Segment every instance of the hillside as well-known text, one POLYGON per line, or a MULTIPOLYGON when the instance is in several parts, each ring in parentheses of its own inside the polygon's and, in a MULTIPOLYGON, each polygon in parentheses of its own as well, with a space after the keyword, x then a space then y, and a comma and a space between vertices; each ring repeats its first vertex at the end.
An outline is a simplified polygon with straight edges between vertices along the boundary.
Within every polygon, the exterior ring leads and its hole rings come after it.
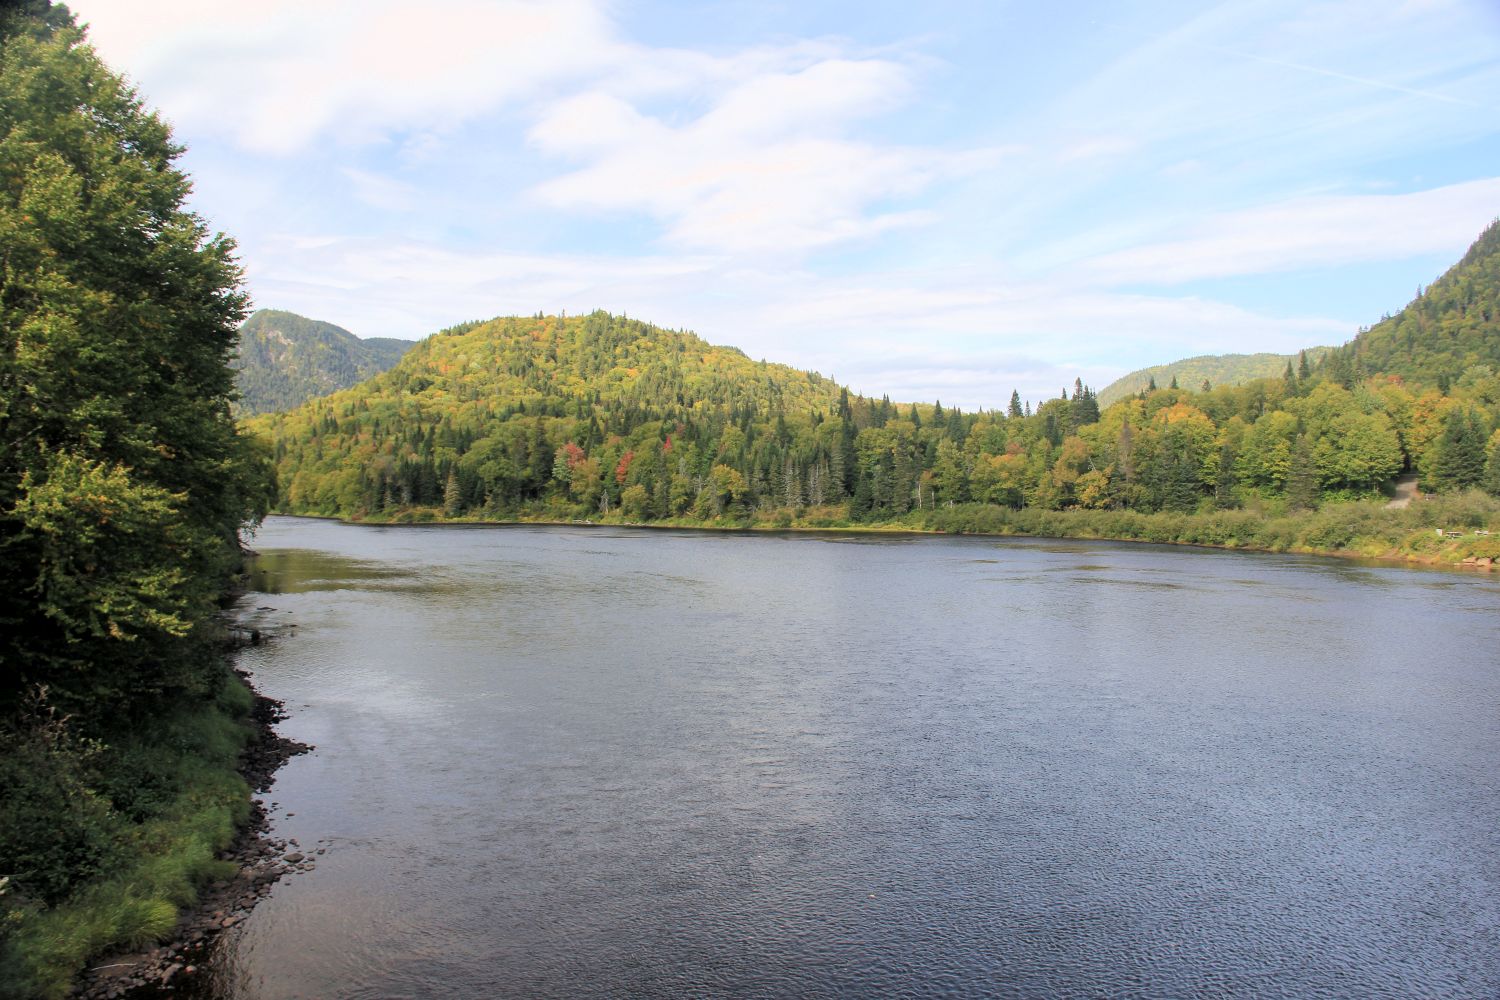
POLYGON ((1325 361, 1326 375, 1348 384, 1371 374, 1396 375, 1410 382, 1442 388, 1459 381, 1471 367, 1485 365, 1500 369, 1500 219, 1486 229, 1458 262, 1397 314, 1382 320, 1333 353, 1325 361))
POLYGON ((240 331, 238 356, 234 364, 239 398, 233 410, 241 417, 294 408, 310 399, 344 389, 393 367, 414 342, 388 338, 361 339, 341 327, 284 311, 263 309, 246 319, 240 331))
MULTIPOLYGON (((1500 377, 1477 366, 1448 385, 1411 383, 1392 377, 1344 378, 1333 363, 1347 347, 1314 364, 1271 354, 1269 376, 1237 384, 1255 357, 1194 359, 1159 370, 1156 390, 1128 394, 1101 412, 1095 394, 1082 384, 1028 413, 1014 395, 1008 410, 965 414, 955 409, 860 398, 817 374, 759 361, 694 336, 599 312, 585 317, 512 317, 458 326, 420 342, 393 370, 340 393, 248 422, 274 452, 282 511, 376 519, 495 518, 616 518, 683 523, 894 523, 910 514, 974 502, 1018 509, 1203 513, 1224 509, 1303 510, 1331 500, 1376 499, 1401 471, 1416 471, 1424 490, 1451 493, 1478 486, 1500 494, 1500 377)), ((1433 302, 1449 304, 1430 317, 1440 349, 1448 328, 1470 331, 1463 344, 1493 341, 1494 323, 1473 323, 1484 307, 1466 306, 1452 274, 1433 288, 1433 302)), ((1472 250, 1459 271, 1485 257, 1472 250)))
POLYGON ((350 511, 439 504, 468 510, 535 500, 562 481, 578 502, 609 504, 630 472, 653 468, 653 482, 672 480, 686 454, 729 457, 737 467, 780 468, 790 440, 840 408, 841 389, 818 374, 752 360, 736 349, 712 345, 695 336, 600 312, 584 317, 510 317, 453 328, 423 340, 391 370, 353 388, 294 410, 256 418, 249 426, 272 440, 282 476, 283 501, 290 509, 350 511))
MULTIPOLYGON (((1301 362, 1298 354, 1255 353, 1245 354, 1203 355, 1133 371, 1111 383, 1098 393, 1099 405, 1106 407, 1119 400, 1148 388, 1153 381, 1160 388, 1169 387, 1175 377, 1180 387, 1198 391, 1206 379, 1212 386, 1229 385, 1242 385, 1255 379, 1280 377, 1290 362, 1295 368, 1301 362)), ((1305 351, 1310 364, 1315 363, 1333 348, 1315 347, 1305 351)))

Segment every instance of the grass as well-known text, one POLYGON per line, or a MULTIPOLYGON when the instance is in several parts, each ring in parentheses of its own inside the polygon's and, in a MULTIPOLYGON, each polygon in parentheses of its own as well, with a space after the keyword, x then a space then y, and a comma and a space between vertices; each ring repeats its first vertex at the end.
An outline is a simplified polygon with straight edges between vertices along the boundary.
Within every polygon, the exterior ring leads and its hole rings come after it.
POLYGON ((134 736, 108 748, 105 770, 112 784, 138 795, 116 794, 126 805, 112 812, 114 845, 106 872, 55 905, 0 897, 6 923, 0 939, 0 998, 60 998, 67 995, 75 977, 90 958, 113 950, 136 950, 167 938, 175 928, 180 908, 192 903, 203 883, 233 876, 237 866, 217 858, 249 815, 249 790, 237 772, 238 754, 252 732, 242 720, 249 714, 253 696, 242 680, 228 673, 215 701, 180 707, 166 718, 152 719, 148 737, 134 736))
POLYGON ((1453 565, 1466 558, 1500 554, 1500 544, 1492 540, 1500 535, 1500 499, 1473 490, 1431 498, 1401 510, 1388 510, 1381 501, 1332 502, 1316 510, 1289 512, 1275 510, 1214 510, 1195 512, 1078 511, 1014 510, 986 505, 962 505, 928 512, 926 526, 944 532, 1121 540, 1280 552, 1349 556, 1453 565), (1485 528, 1495 533, 1488 537, 1474 533, 1485 528), (1442 534, 1446 530, 1459 532, 1457 538, 1442 534))

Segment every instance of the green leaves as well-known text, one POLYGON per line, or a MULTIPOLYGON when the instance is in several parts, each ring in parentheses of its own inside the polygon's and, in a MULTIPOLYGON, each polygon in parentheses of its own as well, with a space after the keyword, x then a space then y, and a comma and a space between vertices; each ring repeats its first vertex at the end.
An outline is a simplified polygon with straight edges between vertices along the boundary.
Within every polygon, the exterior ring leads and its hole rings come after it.
POLYGON ((227 364, 245 303, 232 245, 182 206, 190 183, 173 162, 180 152, 167 128, 67 25, 42 30, 8 31, 0 47, 0 570, 7 582, 0 599, 0 715, 37 684, 50 685, 54 700, 85 723, 174 689, 202 688, 205 663, 199 648, 226 570, 237 557, 236 527, 265 508, 267 464, 238 434, 227 409, 233 378, 227 364))
POLYGON ((38 560, 30 586, 38 612, 58 626, 68 647, 90 638, 132 642, 142 638, 185 637, 202 607, 185 567, 192 564, 192 531, 182 524, 177 506, 184 499, 153 485, 136 483, 122 466, 110 467, 69 454, 50 455, 42 478, 29 470, 23 474, 19 499, 11 513, 20 526, 15 540, 28 547, 38 560))

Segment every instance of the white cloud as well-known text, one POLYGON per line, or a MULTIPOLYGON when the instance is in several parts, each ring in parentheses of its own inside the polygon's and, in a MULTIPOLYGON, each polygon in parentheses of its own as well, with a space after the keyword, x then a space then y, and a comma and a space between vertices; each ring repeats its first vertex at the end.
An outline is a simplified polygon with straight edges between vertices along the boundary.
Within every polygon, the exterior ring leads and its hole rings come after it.
POLYGON ((588 165, 537 186, 533 194, 548 206, 575 211, 645 212, 664 223, 668 241, 687 248, 739 254, 792 253, 930 222, 932 217, 918 210, 869 210, 884 200, 914 196, 937 180, 973 172, 996 161, 995 151, 951 152, 928 148, 883 146, 847 137, 852 123, 888 110, 907 98, 911 85, 905 68, 884 60, 827 59, 794 71, 761 72, 726 90, 700 116, 680 124, 645 115, 618 97, 597 92, 561 101, 546 110, 529 135, 542 151, 590 159, 588 165))
POLYGON ((461 0, 428 7, 386 0, 339 0, 313 5, 275 0, 247 4, 232 0, 164 0, 128 11, 82 7, 81 18, 91 22, 91 38, 107 59, 130 70, 179 124, 197 134, 224 133, 248 151, 289 156, 331 136, 347 141, 368 142, 401 130, 449 127, 541 91, 562 80, 593 75, 599 65, 617 62, 619 45, 599 3, 588 0, 461 0))
POLYGON ((1500 211, 1500 177, 1496 177, 1406 194, 1333 196, 1302 198, 1249 210, 1217 215, 1175 238, 1097 257, 1083 265, 1092 278, 1111 284, 1172 284, 1201 279, 1327 267, 1365 261, 1395 260, 1436 253, 1459 254, 1500 211))

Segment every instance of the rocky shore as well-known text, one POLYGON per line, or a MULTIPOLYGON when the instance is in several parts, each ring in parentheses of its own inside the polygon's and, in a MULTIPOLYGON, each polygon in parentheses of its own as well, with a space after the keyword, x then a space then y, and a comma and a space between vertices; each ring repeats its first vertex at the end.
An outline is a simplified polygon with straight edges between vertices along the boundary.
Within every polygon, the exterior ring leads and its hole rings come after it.
MULTIPOLYGON (((168 996, 179 997, 192 994, 218 934, 239 924, 256 904, 268 895, 273 884, 289 874, 312 870, 327 847, 304 849, 295 841, 272 838, 270 821, 263 802, 252 800, 250 818, 230 847, 219 858, 236 863, 239 872, 231 879, 212 883, 202 889, 198 903, 183 912, 172 940, 148 951, 99 958, 79 978, 72 995, 83 1000, 145 999, 168 996)), ((292 757, 309 751, 314 747, 282 737, 273 727, 286 716, 282 703, 256 693, 251 719, 256 733, 241 755, 240 772, 257 796, 268 792, 280 767, 292 757)), ((245 672, 237 671, 247 684, 251 683, 245 672)))

